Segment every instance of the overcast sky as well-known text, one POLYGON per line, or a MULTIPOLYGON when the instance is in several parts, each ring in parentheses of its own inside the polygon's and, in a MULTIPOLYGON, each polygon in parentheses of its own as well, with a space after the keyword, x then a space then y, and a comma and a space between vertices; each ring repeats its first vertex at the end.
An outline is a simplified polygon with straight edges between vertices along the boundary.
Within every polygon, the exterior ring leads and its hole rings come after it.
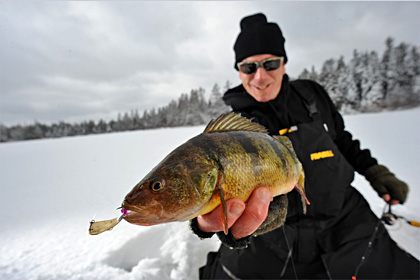
POLYGON ((32 123, 36 120, 43 123, 49 123, 61 121, 78 122, 85 120, 116 119, 118 112, 122 113, 137 109, 141 112, 145 109, 163 106, 194 88, 203 87, 208 94, 216 82, 222 87, 228 79, 233 85, 240 84, 238 73, 233 69, 234 59, 233 44, 239 32, 239 22, 242 17, 259 12, 265 13, 269 21, 278 22, 286 39, 286 49, 289 60, 286 69, 290 76, 297 76, 305 67, 309 69, 313 65, 318 70, 326 59, 344 55, 346 62, 351 58, 353 50, 383 52, 385 39, 391 35, 397 43, 404 42, 420 46, 420 2, 294 2, 272 1, 156 1, 152 2, 134 1, 121 2, 113 1, 0 1, 0 122, 7 125, 32 123))

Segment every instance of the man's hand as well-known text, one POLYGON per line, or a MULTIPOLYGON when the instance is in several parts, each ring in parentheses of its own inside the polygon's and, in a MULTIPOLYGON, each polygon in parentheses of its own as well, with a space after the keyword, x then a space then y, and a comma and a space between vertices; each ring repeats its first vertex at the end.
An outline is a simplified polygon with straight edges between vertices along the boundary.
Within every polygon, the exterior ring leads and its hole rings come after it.
MULTIPOLYGON (((242 200, 235 198, 226 201, 228 218, 228 228, 230 228, 231 232, 235 239, 241 239, 251 234, 257 230, 259 226, 263 223, 267 216, 269 205, 272 200, 270 192, 267 187, 260 187, 253 191, 246 205, 242 200)), ((198 227, 205 232, 216 232, 223 231, 221 205, 220 205, 211 212, 201 216, 197 217, 198 227)))
POLYGON ((371 185, 377 192, 388 204, 393 205, 401 203, 404 203, 407 197, 408 187, 406 183, 396 178, 394 174, 389 171, 385 166, 381 165, 375 165, 365 170, 365 178, 369 181, 371 185))

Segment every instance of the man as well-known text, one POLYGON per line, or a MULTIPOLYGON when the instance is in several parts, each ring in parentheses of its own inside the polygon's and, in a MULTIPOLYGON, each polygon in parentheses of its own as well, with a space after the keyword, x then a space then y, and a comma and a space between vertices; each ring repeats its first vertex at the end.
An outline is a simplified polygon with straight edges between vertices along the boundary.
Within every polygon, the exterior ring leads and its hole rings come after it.
POLYGON ((209 253, 206 267, 200 268, 200 278, 254 279, 269 278, 350 278, 354 276, 362 278, 419 278, 419 262, 396 245, 378 218, 371 211, 368 204, 358 191, 350 186, 356 171, 365 176, 381 197, 390 205, 402 203, 407 199, 408 186, 372 157, 369 151, 360 149, 359 141, 352 139, 352 135, 344 129, 344 122, 325 90, 313 81, 301 80, 289 82, 285 66, 288 61, 284 46, 285 40, 277 24, 268 22, 264 14, 256 14, 242 19, 240 33, 234 46, 236 58, 235 66, 243 84, 228 91, 224 96, 224 100, 233 110, 264 125, 272 135, 282 134, 289 137, 304 168, 306 177, 305 188, 310 203, 304 215, 299 194, 295 191, 273 198, 264 186, 257 188, 246 204, 238 199, 227 200, 229 235, 220 233, 223 229, 219 207, 208 214, 199 217, 191 221, 191 229, 202 238, 211 237, 216 231, 223 244, 217 253, 209 253), (274 218, 287 203, 288 204, 286 221, 274 218))

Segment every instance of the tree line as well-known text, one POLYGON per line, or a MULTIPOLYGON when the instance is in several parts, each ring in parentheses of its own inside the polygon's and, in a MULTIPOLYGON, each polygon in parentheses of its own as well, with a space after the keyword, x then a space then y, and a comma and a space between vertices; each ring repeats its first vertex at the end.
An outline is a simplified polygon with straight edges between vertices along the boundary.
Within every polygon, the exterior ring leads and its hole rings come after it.
POLYGON ((420 50, 419 46, 411 46, 405 43, 401 43, 396 46, 393 38, 387 38, 385 42, 385 50, 381 57, 376 51, 364 52, 353 50, 353 56, 347 64, 342 56, 338 59, 331 58, 325 61, 319 73, 312 67, 311 71, 304 69, 298 78, 310 79, 314 80, 323 85, 331 97, 333 101, 341 113, 364 112, 370 112, 414 107, 420 105, 420 50))
MULTIPOLYGON (((414 107, 420 105, 420 46, 412 46, 406 43, 395 44, 394 39, 388 37, 385 42, 385 52, 380 56, 376 51, 364 52, 354 50, 352 58, 346 63, 343 56, 337 59, 333 58, 326 60, 319 73, 313 66, 310 70, 304 69, 298 78, 315 80, 324 86, 341 113, 370 112, 414 107)), ((205 90, 201 88, 191 90, 189 94, 183 92, 177 100, 172 100, 168 105, 155 109, 146 110, 140 115, 137 110, 118 115, 117 120, 93 122, 92 120, 74 124, 63 122, 48 125, 37 122, 26 126, 17 125, 8 127, 0 123, 0 142, 94 134, 156 128, 200 125, 205 124, 222 113, 229 111, 230 107, 224 105, 220 86, 216 83, 212 88, 209 99, 205 99, 205 90)), ((224 85, 223 92, 230 88, 230 84, 228 80, 224 85)))
MULTIPOLYGON (((118 114, 117 120, 112 120, 107 122, 103 120, 97 122, 89 121, 73 124, 61 121, 61 122, 48 125, 37 122, 25 126, 17 125, 9 127, 0 124, 0 142, 41 139, 42 138, 52 138, 82 135, 97 134, 126 131, 166 127, 193 126, 207 123, 221 114, 230 110, 230 108, 224 104, 220 86, 216 83, 213 87, 208 100, 205 97, 205 90, 202 88, 192 89, 189 94, 183 93, 177 100, 173 100, 167 105, 157 109, 145 110, 141 116, 137 109, 123 114, 118 114)), ((230 86, 230 82, 228 80, 224 87, 226 91, 230 86)))

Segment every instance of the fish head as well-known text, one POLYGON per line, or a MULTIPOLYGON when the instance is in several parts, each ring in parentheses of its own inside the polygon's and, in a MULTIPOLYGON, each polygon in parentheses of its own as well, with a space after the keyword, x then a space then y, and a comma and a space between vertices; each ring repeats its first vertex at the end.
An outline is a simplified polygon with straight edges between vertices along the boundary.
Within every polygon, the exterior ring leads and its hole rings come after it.
POLYGON ((122 207, 126 212, 124 219, 130 223, 138 225, 152 225, 176 221, 184 221, 193 218, 211 197, 216 186, 218 175, 218 171, 217 167, 201 160, 199 157, 190 157, 179 160, 164 161, 157 166, 128 193, 125 198, 122 207))

